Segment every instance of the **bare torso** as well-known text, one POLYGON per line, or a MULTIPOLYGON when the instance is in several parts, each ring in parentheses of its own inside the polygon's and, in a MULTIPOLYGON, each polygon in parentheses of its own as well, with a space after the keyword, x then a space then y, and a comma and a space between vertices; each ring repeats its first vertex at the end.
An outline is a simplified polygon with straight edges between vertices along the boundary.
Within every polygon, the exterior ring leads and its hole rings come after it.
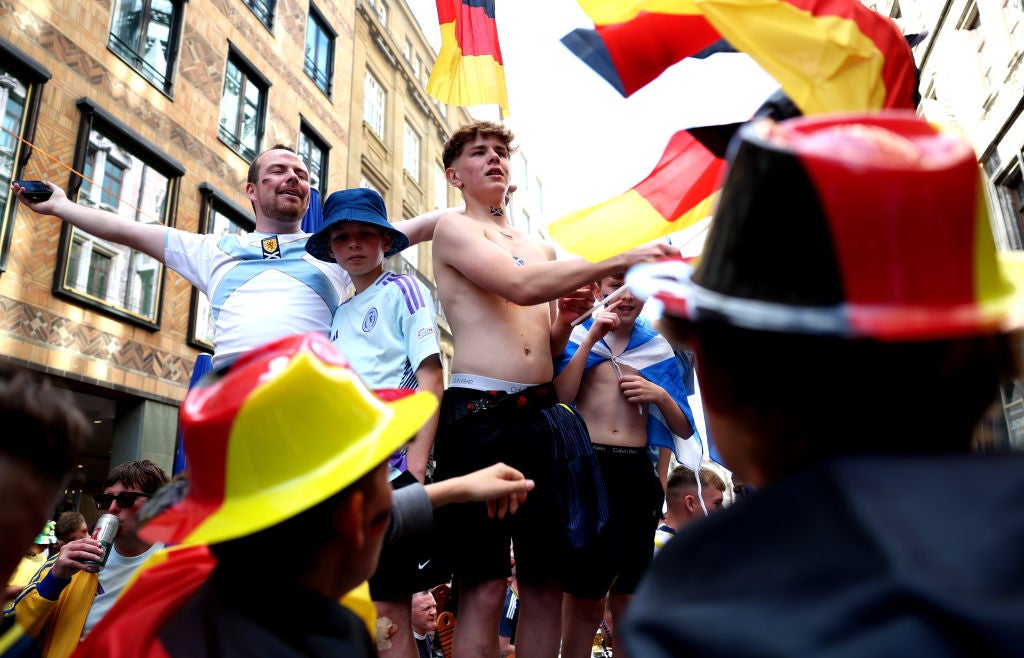
MULTIPOLYGON (((531 385, 550 381, 553 371, 550 343, 551 309, 549 304, 520 306, 475 284, 448 263, 443 248, 435 244, 435 275, 442 307, 454 337, 453 373, 472 374, 531 385)), ((504 252, 510 261, 527 264, 550 260, 550 255, 536 242, 517 230, 462 216, 459 220, 461 230, 478 232, 504 252)))
MULTIPOLYGON (((647 446, 646 413, 642 416, 637 405, 627 402, 620 391, 618 375, 610 361, 605 361, 585 371, 576 399, 577 407, 584 418, 593 443, 627 447, 643 447, 647 446)), ((638 374, 632 367, 620 364, 619 368, 623 375, 638 374)))

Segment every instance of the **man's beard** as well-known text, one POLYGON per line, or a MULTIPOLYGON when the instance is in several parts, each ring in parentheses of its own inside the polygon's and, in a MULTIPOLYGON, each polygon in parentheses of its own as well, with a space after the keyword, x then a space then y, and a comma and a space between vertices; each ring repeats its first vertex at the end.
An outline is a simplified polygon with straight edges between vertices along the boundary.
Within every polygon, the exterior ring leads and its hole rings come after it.
POLYGON ((274 202, 268 207, 264 208, 264 214, 267 218, 283 222, 300 222, 308 208, 308 198, 305 205, 300 209, 295 209, 291 207, 286 207, 278 202, 279 200, 275 197, 274 202))

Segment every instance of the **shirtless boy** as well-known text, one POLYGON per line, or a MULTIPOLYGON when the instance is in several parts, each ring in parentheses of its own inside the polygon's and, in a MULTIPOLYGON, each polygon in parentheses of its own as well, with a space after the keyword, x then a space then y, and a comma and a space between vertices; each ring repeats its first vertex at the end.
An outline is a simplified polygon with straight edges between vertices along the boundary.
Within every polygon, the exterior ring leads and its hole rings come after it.
POLYGON ((647 245, 595 264, 581 259, 554 261, 554 253, 510 225, 504 201, 510 178, 509 159, 513 137, 505 128, 489 122, 476 122, 458 129, 445 145, 443 159, 448 183, 462 191, 466 205, 465 213, 445 213, 437 223, 433 246, 434 270, 441 302, 454 336, 454 357, 450 386, 443 398, 435 447, 438 480, 455 476, 501 460, 516 467, 538 484, 515 520, 489 521, 481 506, 452 505, 438 516, 460 579, 460 608, 454 648, 457 656, 498 655, 498 630, 509 567, 509 540, 514 539, 522 606, 516 653, 526 658, 557 655, 559 645, 562 553, 565 534, 554 481, 554 435, 545 412, 556 408, 551 347, 554 305, 548 303, 612 272, 623 271, 632 264, 678 253, 665 244, 647 245))
MULTIPOLYGON (((652 557, 651 547, 664 499, 664 490, 648 455, 648 444, 661 445, 661 464, 668 465, 668 451, 663 443, 648 435, 665 434, 661 427, 684 439, 693 434, 693 421, 682 383, 683 375, 669 343, 650 328, 636 323, 645 304, 623 288, 625 272, 618 272, 601 279, 594 288, 599 300, 616 293, 618 298, 573 332, 567 349, 559 363, 555 384, 561 401, 575 402, 587 425, 601 469, 611 509, 610 518, 593 544, 573 554, 566 568, 562 655, 568 658, 589 657, 595 630, 602 620, 606 593, 612 618, 618 621, 652 557)), ((616 657, 624 652, 616 645, 616 657)))

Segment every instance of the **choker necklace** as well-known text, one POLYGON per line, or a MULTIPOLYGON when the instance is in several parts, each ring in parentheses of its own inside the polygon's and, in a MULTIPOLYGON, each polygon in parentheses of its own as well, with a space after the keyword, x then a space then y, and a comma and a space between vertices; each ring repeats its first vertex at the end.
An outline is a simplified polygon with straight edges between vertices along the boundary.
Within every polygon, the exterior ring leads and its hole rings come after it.
POLYGON ((500 207, 489 206, 489 211, 491 215, 496 217, 500 217, 504 216, 504 208, 500 207))

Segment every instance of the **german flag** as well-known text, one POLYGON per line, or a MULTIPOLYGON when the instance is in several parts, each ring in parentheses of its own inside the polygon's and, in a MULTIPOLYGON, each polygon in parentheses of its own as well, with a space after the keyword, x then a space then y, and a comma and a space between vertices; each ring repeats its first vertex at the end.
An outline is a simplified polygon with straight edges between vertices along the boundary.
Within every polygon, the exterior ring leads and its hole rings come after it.
POLYGON ((716 52, 733 50, 703 16, 692 0, 644 0, 640 2, 624 3, 619 0, 578 0, 581 6, 595 24, 595 29, 577 29, 562 38, 562 43, 613 86, 622 96, 627 97, 656 78, 667 68, 687 57, 706 57, 716 52))
POLYGON ((567 250, 593 261, 599 261, 650 241, 681 230, 711 214, 725 168, 725 151, 729 140, 741 123, 682 130, 674 134, 655 168, 646 178, 624 194, 600 204, 575 212, 552 223, 549 228, 552 238, 567 250))
POLYGON ((502 56, 500 50, 495 19, 495 0, 436 0, 442 45, 429 79, 426 90, 431 96, 450 105, 465 106, 496 104, 500 106, 503 116, 509 115, 509 108, 502 56))
POLYGON ((906 40, 895 22, 854 0, 691 0, 710 23, 736 49, 749 55, 768 73, 775 78, 804 114, 844 111, 859 111, 886 108, 913 108, 917 77, 913 56, 906 40))

